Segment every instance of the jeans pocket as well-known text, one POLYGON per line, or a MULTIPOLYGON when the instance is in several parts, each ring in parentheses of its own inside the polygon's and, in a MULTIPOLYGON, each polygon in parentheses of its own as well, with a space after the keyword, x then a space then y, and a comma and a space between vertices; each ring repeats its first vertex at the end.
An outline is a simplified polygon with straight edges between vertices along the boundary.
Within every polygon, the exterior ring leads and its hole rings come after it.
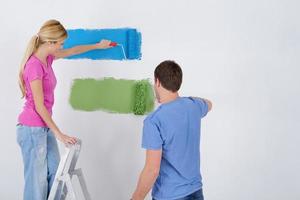
POLYGON ((34 147, 37 159, 40 162, 44 162, 46 158, 47 152, 47 133, 45 130, 45 128, 37 127, 31 127, 31 137, 34 147))

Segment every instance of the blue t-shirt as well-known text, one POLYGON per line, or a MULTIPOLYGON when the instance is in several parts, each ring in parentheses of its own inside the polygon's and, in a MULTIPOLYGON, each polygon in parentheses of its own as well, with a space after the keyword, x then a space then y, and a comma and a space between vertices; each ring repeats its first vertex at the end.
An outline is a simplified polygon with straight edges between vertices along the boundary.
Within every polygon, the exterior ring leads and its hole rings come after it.
POLYGON ((152 197, 158 200, 172 200, 184 197, 202 188, 202 178, 200 172, 200 137, 201 119, 208 113, 208 104, 203 100, 198 98, 184 97, 178 97, 176 100, 162 105, 155 111, 149 115, 147 117, 144 121, 143 135, 142 140, 142 147, 149 150, 157 150, 162 149, 162 157, 159 175, 152 189, 152 197))

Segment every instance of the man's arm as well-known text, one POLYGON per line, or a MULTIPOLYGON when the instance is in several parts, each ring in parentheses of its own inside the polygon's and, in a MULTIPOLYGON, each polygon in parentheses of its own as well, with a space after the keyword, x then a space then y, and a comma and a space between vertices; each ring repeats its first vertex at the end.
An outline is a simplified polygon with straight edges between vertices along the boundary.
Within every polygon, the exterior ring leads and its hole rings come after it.
POLYGON ((211 111, 212 107, 212 102, 210 100, 203 98, 202 98, 208 105, 208 112, 211 111))
POLYGON ((159 174, 161 159, 162 154, 162 150, 146 150, 146 162, 144 167, 140 175, 138 183, 135 191, 132 196, 132 200, 144 200, 144 199, 153 186, 159 174))
POLYGON ((201 100, 203 100, 207 103, 208 107, 208 112, 211 111, 212 107, 212 102, 209 100, 204 98, 196 97, 192 97, 199 100, 203 99, 201 100))

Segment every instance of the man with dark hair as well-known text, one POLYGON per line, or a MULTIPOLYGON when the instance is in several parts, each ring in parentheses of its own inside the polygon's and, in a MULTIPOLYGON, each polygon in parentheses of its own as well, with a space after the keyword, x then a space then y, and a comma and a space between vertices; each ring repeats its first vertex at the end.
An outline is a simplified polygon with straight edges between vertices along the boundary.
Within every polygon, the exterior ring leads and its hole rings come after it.
POLYGON ((140 175, 137 187, 132 197, 132 200, 143 200, 152 187, 152 194, 153 200, 203 200, 202 185, 202 178, 200 172, 200 137, 201 119, 212 109, 212 103, 206 99, 194 97, 179 97, 178 91, 182 82, 182 71, 179 65, 173 61, 164 61, 157 66, 154 73, 155 83, 154 87, 157 99, 161 105, 152 113, 148 115, 144 122, 142 142, 142 147, 146 149, 146 160, 144 168, 140 175))

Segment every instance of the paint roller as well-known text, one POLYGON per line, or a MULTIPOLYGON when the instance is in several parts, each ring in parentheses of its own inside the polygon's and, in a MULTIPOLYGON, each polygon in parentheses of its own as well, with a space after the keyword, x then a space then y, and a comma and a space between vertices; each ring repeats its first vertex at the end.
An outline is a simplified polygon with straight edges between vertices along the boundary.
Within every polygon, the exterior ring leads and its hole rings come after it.
POLYGON ((147 101, 149 100, 149 94, 151 94, 150 90, 152 90, 152 87, 147 80, 139 80, 141 81, 137 81, 134 86, 134 98, 133 113, 136 115, 144 115, 147 111, 147 105, 152 102, 147 101))
POLYGON ((133 59, 139 56, 140 52, 141 40, 141 36, 139 32, 136 31, 138 30, 133 29, 131 30, 127 30, 126 33, 126 42, 125 44, 121 44, 116 42, 112 42, 111 41, 110 46, 115 47, 117 46, 121 48, 123 55, 124 59, 133 59), (125 45, 125 49, 124 47, 125 45))
POLYGON ((115 42, 112 42, 108 45, 114 47, 119 46, 121 48, 123 55, 124 59, 127 59, 124 48, 122 44, 119 44, 115 42))

